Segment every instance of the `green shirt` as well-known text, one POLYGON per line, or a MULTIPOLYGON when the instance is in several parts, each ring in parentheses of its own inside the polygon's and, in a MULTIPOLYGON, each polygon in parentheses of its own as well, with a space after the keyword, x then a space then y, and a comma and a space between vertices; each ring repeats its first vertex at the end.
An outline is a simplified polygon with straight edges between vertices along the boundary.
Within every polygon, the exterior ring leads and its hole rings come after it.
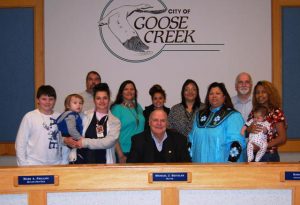
POLYGON ((118 105, 114 105, 111 109, 112 114, 118 118, 120 120, 121 124, 121 128, 120 133, 119 140, 121 147, 121 148, 124 153, 128 153, 130 151, 131 145, 131 140, 132 136, 136 135, 144 130, 145 119, 143 115, 143 110, 142 108, 138 103, 137 112, 135 108, 130 108, 125 106, 121 104, 116 104, 118 105))

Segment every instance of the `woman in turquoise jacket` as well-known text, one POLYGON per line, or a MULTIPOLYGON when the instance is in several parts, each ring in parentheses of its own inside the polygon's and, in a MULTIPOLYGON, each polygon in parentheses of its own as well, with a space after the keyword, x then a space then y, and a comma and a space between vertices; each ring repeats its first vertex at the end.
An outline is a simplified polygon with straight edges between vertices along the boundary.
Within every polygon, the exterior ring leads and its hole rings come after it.
POLYGON ((189 135, 189 139, 191 143, 191 149, 190 151, 193 162, 210 163, 237 162, 242 162, 246 160, 244 151, 246 145, 244 137, 240 133, 244 123, 242 116, 239 112, 234 109, 229 95, 223 83, 214 82, 209 86, 205 101, 206 109, 198 112, 194 121, 193 127, 189 135))

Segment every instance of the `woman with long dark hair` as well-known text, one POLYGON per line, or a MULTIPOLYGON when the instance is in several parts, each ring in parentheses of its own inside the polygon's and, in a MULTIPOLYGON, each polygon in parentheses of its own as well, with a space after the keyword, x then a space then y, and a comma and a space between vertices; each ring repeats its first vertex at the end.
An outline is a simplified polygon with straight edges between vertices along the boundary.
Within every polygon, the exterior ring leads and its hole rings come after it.
POLYGON ((117 94, 116 99, 112 105, 111 108, 112 113, 121 121, 121 127, 119 140, 115 147, 119 162, 121 163, 125 163, 129 152, 131 147, 131 140, 132 136, 141 132, 144 130, 145 119, 143 115, 143 110, 141 106, 137 100, 137 90, 134 82, 130 80, 126 80, 121 84, 117 94))
POLYGON ((191 143, 191 150, 190 150, 193 162, 209 163, 228 162, 241 162, 245 161, 244 151, 246 145, 244 137, 240 133, 244 123, 244 121, 241 114, 233 108, 233 104, 224 84, 223 83, 213 82, 208 88, 205 101, 206 108, 198 113, 197 113, 192 130, 189 135, 189 139, 191 143))
POLYGON ((177 131, 187 137, 192 127, 194 117, 195 117, 196 112, 204 108, 204 104, 202 103, 201 102, 199 93, 199 89, 197 84, 194 80, 190 79, 187 79, 184 83, 181 90, 181 103, 174 105, 171 109, 168 118, 169 124, 169 128, 177 131))

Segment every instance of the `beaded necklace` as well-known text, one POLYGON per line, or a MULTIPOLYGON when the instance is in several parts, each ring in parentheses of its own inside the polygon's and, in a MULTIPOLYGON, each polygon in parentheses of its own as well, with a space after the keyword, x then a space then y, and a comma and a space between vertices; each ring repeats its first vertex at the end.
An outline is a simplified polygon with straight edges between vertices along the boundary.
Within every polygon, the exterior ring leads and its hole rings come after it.
POLYGON ((139 125, 139 119, 137 110, 134 108, 134 103, 124 102, 123 105, 128 108, 128 109, 134 118, 135 118, 137 128, 139 125))

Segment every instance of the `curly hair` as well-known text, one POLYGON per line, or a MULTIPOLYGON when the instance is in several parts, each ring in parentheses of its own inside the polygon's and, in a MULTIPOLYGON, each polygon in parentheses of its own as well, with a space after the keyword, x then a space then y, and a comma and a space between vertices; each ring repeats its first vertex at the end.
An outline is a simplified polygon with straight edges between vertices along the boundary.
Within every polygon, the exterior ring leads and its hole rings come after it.
POLYGON ((279 95, 278 91, 271 82, 267 81, 263 80, 265 81, 258 81, 254 88, 253 97, 252 99, 253 107, 254 108, 260 105, 257 101, 256 96, 255 98, 256 94, 258 87, 258 86, 262 86, 265 90, 268 96, 268 108, 271 109, 277 108, 281 108, 281 99, 279 95))
POLYGON ((158 84, 156 84, 152 86, 149 91, 149 94, 153 100, 155 94, 158 93, 160 93, 164 98, 165 100, 166 98, 166 93, 164 89, 158 84))

